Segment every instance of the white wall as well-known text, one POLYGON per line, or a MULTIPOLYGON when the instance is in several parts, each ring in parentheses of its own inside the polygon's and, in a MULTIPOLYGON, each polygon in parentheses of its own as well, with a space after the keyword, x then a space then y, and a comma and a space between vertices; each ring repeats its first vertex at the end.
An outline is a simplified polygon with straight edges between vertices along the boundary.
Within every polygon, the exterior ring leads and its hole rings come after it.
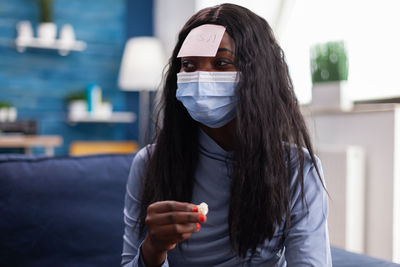
POLYGON ((196 12, 203 8, 224 3, 232 3, 244 6, 266 19, 270 24, 272 28, 279 28, 283 26, 278 21, 278 14, 287 6, 283 5, 281 0, 257 0, 253 1, 241 0, 183 0, 154 0, 154 28, 155 36, 162 40, 166 48, 167 54, 170 55, 176 42, 178 33, 188 19, 196 12))
POLYGON ((300 101, 304 103, 311 101, 311 77, 309 67, 309 48, 316 43, 339 40, 344 40, 348 50, 349 68, 349 95, 353 100, 400 96, 400 88, 397 77, 399 76, 398 65, 400 58, 400 35, 396 34, 400 20, 398 13, 400 6, 400 1, 395 0, 295 0, 289 19, 286 24, 287 26, 281 34, 281 43, 285 51, 296 91, 300 101))
POLYGON ((168 59, 172 53, 172 52, 177 40, 178 34, 181 29, 189 18, 195 13, 196 9, 196 0, 154 0, 154 32, 156 37, 160 38, 163 43, 165 47, 168 59))
POLYGON ((250 1, 246 0, 196 0, 196 10, 199 10, 203 8, 220 4, 226 3, 230 3, 243 6, 249 9, 260 16, 266 19, 270 25, 275 31, 278 30, 279 26, 278 18, 281 10, 285 7, 284 3, 290 0, 283 1, 279 0, 254 0, 250 1))

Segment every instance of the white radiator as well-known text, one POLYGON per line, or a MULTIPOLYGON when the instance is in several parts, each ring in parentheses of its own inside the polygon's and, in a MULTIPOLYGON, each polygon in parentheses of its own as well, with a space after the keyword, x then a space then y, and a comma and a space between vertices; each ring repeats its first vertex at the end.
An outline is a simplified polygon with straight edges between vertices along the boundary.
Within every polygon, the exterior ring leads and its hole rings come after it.
POLYGON ((365 253, 365 178, 365 153, 361 146, 335 146, 321 145, 317 147, 317 156, 321 159, 325 179, 328 192, 330 196, 328 224, 331 244, 354 252, 365 253))

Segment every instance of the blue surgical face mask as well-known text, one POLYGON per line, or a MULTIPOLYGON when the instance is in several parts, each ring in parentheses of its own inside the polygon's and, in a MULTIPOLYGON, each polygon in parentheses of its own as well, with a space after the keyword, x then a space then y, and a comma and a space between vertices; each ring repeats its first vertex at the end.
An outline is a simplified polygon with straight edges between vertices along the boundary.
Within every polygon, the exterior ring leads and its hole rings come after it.
POLYGON ((177 99, 182 102, 193 119, 211 128, 218 128, 230 122, 235 117, 235 109, 236 103, 235 88, 238 81, 238 77, 237 72, 209 72, 200 71, 196 72, 191 72, 187 73, 183 72, 177 74, 177 82, 178 88, 176 92, 177 99))

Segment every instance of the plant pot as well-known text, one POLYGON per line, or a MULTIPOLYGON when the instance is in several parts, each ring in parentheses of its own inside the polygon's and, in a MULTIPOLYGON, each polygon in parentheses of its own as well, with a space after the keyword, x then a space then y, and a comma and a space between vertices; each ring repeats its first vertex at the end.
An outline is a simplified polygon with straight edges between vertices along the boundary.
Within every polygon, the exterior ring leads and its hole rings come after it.
POLYGON ((45 44, 51 44, 55 41, 57 33, 57 25, 54 23, 50 22, 46 22, 44 23, 40 23, 37 28, 38 37, 41 42, 45 44))
POLYGON ((84 100, 74 100, 76 101, 71 101, 68 106, 69 114, 69 119, 74 120, 78 120, 86 117, 88 113, 87 112, 88 106, 86 101, 84 100))
POLYGON ((17 115, 17 109, 14 107, 2 107, 4 108, 0 108, 0 122, 12 122, 16 121, 17 115))
POLYGON ((335 110, 348 111, 353 108, 353 103, 348 95, 347 81, 333 81, 331 82, 322 82, 314 83, 312 90, 312 99, 311 106, 313 109, 324 110, 328 110, 330 111, 335 110))
POLYGON ((0 108, 0 122, 6 122, 8 117, 8 108, 0 108))

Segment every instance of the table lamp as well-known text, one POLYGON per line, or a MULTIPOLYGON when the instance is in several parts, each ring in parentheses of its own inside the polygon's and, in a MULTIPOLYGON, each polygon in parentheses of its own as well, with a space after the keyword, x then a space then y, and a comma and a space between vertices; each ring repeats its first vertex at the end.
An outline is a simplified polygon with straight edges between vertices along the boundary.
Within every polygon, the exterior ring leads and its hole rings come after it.
POLYGON ((162 72, 166 62, 166 58, 163 46, 160 40, 154 37, 136 37, 128 40, 125 46, 120 69, 118 81, 118 84, 122 91, 139 91, 139 144, 141 147, 146 145, 146 134, 149 127, 150 111, 150 91, 156 91, 162 80, 162 72))

